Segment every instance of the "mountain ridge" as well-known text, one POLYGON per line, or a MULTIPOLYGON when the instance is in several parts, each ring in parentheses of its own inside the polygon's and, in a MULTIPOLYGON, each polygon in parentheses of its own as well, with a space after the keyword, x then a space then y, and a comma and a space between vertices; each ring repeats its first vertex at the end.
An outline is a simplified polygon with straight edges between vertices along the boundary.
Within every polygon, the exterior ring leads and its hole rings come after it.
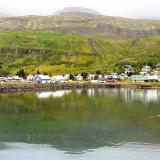
POLYGON ((64 13, 55 15, 45 16, 30 16, 12 17, 0 18, 0 31, 6 31, 29 32, 54 32, 68 34, 74 34, 94 36, 117 38, 129 38, 144 37, 149 36, 160 35, 160 20, 147 20, 133 19, 118 17, 114 17, 101 15, 97 15, 83 12, 75 12, 74 15, 72 11, 68 13, 64 13))
POLYGON ((55 15, 61 14, 65 13, 63 14, 68 13, 86 13, 96 15, 100 15, 102 14, 92 9, 87 8, 83 7, 68 7, 66 8, 65 8, 56 12, 55 11, 55 15))

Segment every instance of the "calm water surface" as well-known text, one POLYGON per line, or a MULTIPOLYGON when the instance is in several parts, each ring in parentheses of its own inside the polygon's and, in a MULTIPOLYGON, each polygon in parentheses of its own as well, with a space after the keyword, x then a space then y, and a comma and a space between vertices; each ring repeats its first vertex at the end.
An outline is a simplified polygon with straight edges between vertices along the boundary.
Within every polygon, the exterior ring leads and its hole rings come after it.
POLYGON ((80 89, 76 90, 63 90, 48 92, 24 93, 5 95, 0 95, 0 160, 160 160, 160 90, 115 89, 91 89, 85 90, 80 89))

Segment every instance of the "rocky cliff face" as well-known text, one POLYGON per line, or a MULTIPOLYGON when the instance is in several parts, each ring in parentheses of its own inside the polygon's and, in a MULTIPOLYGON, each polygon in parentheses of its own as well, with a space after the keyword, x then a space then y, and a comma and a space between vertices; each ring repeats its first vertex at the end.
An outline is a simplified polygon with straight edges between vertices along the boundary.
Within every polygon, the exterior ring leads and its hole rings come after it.
POLYGON ((92 14, 89 12, 62 12, 62 13, 51 16, 36 16, 16 17, 0 18, 0 31, 15 31, 22 32, 20 31, 33 32, 56 32, 68 34, 93 35, 101 36, 106 37, 122 37, 120 38, 141 37, 155 35, 160 35, 160 20, 138 20, 123 18, 115 17, 111 17, 99 15, 92 14))

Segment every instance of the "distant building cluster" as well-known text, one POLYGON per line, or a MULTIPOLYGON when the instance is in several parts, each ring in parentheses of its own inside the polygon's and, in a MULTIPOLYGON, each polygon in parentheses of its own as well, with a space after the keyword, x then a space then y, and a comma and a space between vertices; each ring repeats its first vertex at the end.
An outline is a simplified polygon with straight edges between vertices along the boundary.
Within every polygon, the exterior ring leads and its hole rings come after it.
POLYGON ((124 73, 118 74, 117 73, 105 74, 98 73, 92 74, 84 73, 73 75, 74 74, 56 75, 52 76, 40 74, 33 75, 29 75, 24 79, 18 76, 14 76, 0 77, 0 81, 1 83, 10 82, 14 82, 33 83, 73 83, 75 82, 84 83, 86 82, 103 84, 108 83, 114 83, 117 81, 122 81, 126 79, 130 79, 131 81, 138 82, 159 82, 160 80, 160 65, 159 63, 156 67, 156 69, 152 69, 152 67, 147 65, 143 66, 139 74, 134 74, 135 72, 135 68, 131 65, 126 65, 124 71, 124 73))

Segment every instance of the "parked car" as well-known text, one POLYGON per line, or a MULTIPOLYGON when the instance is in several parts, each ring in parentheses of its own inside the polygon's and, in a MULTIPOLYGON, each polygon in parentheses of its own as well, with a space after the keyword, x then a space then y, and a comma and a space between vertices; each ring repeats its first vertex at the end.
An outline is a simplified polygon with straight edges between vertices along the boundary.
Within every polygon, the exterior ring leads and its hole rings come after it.
POLYGON ((117 81, 114 79, 107 79, 106 82, 109 83, 115 83, 117 81))

